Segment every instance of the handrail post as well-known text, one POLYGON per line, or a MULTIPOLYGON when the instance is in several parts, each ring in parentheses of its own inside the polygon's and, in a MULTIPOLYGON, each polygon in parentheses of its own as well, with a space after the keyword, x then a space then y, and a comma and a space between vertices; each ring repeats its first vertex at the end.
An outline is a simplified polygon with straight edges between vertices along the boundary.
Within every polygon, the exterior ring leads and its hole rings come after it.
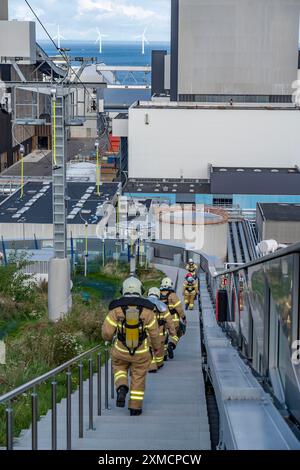
POLYGON ((67 397, 66 418, 67 438, 67 450, 71 450, 72 444, 72 434, 71 436, 72 428, 72 412, 71 403, 72 397, 71 399, 72 389, 72 375, 70 370, 66 373, 67 381, 67 397))
POLYGON ((93 430, 94 429, 93 418, 93 361, 90 357, 89 362, 89 430, 93 430))
POLYGON ((115 392, 114 376, 113 369, 113 364, 111 360, 111 369, 110 367, 111 373, 111 399, 113 400, 115 395, 114 390, 115 392))
POLYGON ((36 392, 34 391, 31 395, 32 416, 32 450, 34 451, 38 450, 38 398, 36 392))
POLYGON ((108 369, 108 348, 106 344, 105 351, 105 409, 107 410, 109 409, 108 396, 109 393, 108 388, 108 381, 109 379, 108 374, 109 376, 108 369))
POLYGON ((6 448, 8 451, 12 451, 13 449, 13 410, 11 406, 11 404, 9 404, 9 406, 6 410, 6 448))
POLYGON ((101 375, 102 371, 102 357, 101 353, 98 353, 97 357, 98 367, 97 387, 97 392, 98 412, 98 416, 101 416, 102 412, 102 379, 101 375))
POLYGON ((78 408, 79 416, 79 438, 82 439, 84 435, 83 426, 83 365, 81 362, 78 367, 79 385, 79 410, 78 408))
POLYGON ((52 450, 55 451, 57 450, 57 383, 55 380, 51 383, 51 387, 52 411, 52 417, 51 415, 52 421, 52 450))

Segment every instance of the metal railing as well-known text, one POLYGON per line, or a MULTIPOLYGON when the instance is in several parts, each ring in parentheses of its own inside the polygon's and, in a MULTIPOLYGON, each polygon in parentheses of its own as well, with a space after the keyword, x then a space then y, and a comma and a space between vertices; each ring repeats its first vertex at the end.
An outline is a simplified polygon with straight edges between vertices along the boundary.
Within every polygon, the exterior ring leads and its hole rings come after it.
MULTIPOLYGON (((79 425, 78 436, 81 440, 84 436, 84 361, 87 360, 88 390, 88 415, 89 421, 88 430, 94 430, 94 377, 96 372, 97 378, 97 416, 101 416, 102 412, 102 360, 104 355, 104 385, 105 409, 109 410, 109 351, 107 343, 103 352, 103 345, 100 345, 84 353, 43 375, 11 391, 0 397, 0 405, 6 404, 6 450, 14 450, 14 403, 27 392, 30 392, 31 400, 31 446, 32 450, 38 450, 38 424, 39 420, 38 401, 38 387, 50 381, 51 381, 51 450, 57 450, 57 422, 58 418, 57 409, 58 402, 57 398, 58 376, 65 372, 66 426, 66 449, 71 451, 72 445, 72 395, 74 392, 72 385, 73 372, 72 369, 77 365, 78 388, 78 421, 79 425)), ((111 398, 114 399, 114 379, 111 368, 111 398)))

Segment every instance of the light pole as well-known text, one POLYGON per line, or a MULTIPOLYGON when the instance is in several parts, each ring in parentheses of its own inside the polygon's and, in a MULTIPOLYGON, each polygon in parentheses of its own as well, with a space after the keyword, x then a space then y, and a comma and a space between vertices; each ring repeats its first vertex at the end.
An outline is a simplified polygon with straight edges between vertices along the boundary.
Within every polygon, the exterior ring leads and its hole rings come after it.
POLYGON ((84 275, 85 279, 87 277, 88 265, 88 255, 89 257, 88 250, 88 223, 86 220, 85 225, 85 248, 84 265, 84 275))
POLYGON ((96 181, 97 191, 97 195, 100 196, 101 175, 101 171, 100 160, 99 150, 100 144, 98 138, 95 143, 96 155, 96 181))
POLYGON ((25 149, 24 145, 21 144, 20 147, 19 152, 20 150, 21 168, 21 198, 23 198, 24 194, 24 161, 25 149))

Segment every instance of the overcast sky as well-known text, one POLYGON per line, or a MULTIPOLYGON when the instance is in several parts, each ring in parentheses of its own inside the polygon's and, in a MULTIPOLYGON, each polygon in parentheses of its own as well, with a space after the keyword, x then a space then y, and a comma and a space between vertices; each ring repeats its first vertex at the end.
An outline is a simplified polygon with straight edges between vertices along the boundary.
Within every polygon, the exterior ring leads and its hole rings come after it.
MULTIPOLYGON (((134 40, 135 36, 141 35, 147 26, 147 36, 150 41, 168 41, 170 37, 170 0, 43 0, 28 0, 52 36, 56 35, 58 23, 62 34, 67 39, 74 39, 93 40, 97 37, 96 28, 100 29, 102 33, 108 35, 107 40, 134 40)), ((28 20, 33 18, 24 0, 9 0, 10 12, 10 19, 28 20)), ((37 30, 38 39, 46 37, 39 26, 37 30)))

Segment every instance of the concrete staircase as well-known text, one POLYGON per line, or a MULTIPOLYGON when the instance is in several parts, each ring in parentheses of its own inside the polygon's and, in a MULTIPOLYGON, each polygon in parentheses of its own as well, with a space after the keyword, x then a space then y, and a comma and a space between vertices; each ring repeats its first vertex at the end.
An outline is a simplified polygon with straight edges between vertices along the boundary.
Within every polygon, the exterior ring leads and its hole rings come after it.
MULTIPOLYGON (((127 409, 116 409, 114 401, 110 400, 111 410, 102 410, 102 416, 94 418, 94 430, 88 430, 88 383, 85 383, 84 424, 85 433, 83 439, 78 439, 78 392, 74 393, 72 397, 72 449, 77 450, 205 450, 211 449, 202 366, 200 341, 199 315, 197 310, 187 313, 189 323, 186 336, 180 343, 175 353, 175 359, 168 362, 158 374, 148 376, 144 412, 141 417, 130 417, 127 409)), ((40 419, 38 431, 38 449, 51 449, 51 412, 44 417, 40 419)), ((58 405, 58 449, 66 449, 66 399, 58 405)), ((15 444, 15 450, 31 449, 31 429, 23 432, 15 444)), ((160 267, 166 274, 175 279, 177 275, 177 268, 160 267)), ((178 292, 181 293, 184 276, 184 271, 179 271, 178 292)), ((94 406, 96 415, 96 376, 94 382, 94 406)), ((102 403, 104 406, 104 369, 103 372, 102 403)))

